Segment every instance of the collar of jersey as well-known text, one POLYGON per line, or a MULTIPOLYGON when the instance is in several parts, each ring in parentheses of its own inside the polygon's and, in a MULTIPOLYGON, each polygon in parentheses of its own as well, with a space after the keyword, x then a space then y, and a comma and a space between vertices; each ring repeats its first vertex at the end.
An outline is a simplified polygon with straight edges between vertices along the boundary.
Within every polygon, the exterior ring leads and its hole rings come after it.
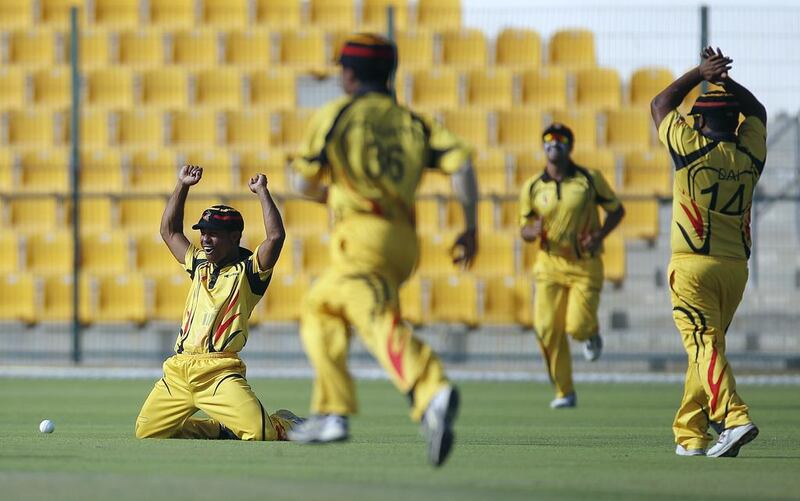
POLYGON ((252 251, 242 247, 239 247, 239 253, 238 257, 226 262, 221 263, 220 265, 216 265, 209 261, 208 263, 213 271, 220 271, 237 263, 247 258, 252 255, 252 251))
MULTIPOLYGON (((563 179, 568 179, 574 177, 577 171, 575 162, 570 162, 570 166, 569 170, 565 174, 563 179)), ((541 176, 542 181, 546 182, 553 181, 557 181, 548 173, 546 165, 541 176)))

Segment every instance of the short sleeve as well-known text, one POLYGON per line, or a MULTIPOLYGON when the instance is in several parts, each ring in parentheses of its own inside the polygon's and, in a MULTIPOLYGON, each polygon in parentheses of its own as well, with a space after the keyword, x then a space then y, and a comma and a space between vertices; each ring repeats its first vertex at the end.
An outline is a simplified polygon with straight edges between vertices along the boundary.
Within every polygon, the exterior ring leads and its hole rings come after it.
POLYGON ((767 133, 765 124, 762 123, 760 119, 752 115, 745 118, 738 130, 738 141, 739 147, 749 154, 756 164, 759 171, 763 170, 763 166, 766 159, 767 150, 766 145, 766 137, 767 133))
POLYGON ((468 144, 456 135, 441 125, 438 121, 422 118, 429 132, 428 143, 428 147, 431 155, 429 167, 439 169, 448 174, 452 174, 458 171, 470 157, 472 153, 471 149, 468 144))
POLYGON ((258 260, 258 248, 256 248, 252 255, 247 258, 245 262, 245 271, 250 288, 253 293, 257 295, 263 295, 265 292, 271 280, 273 273, 273 268, 264 270, 261 267, 258 260))
POLYGON ((610 186, 601 172, 592 169, 591 173, 596 193, 596 203, 608 212, 613 212, 619 209, 621 203, 616 194, 610 186))
POLYGON ((687 156, 687 148, 691 145, 696 144, 699 133, 692 128, 686 121, 684 117, 676 110, 671 110, 665 117, 659 125, 658 130, 658 136, 660 141, 668 148, 671 155, 674 159, 676 155, 682 157, 687 156))
POLYGON ((325 152, 327 137, 339 113, 349 100, 349 98, 343 98, 330 103, 316 111, 309 119, 298 154, 292 162, 292 169, 304 177, 309 178, 315 177, 327 164, 325 152))
POLYGON ((193 279, 195 271, 200 264, 204 263, 207 259, 204 251, 196 247, 194 244, 190 243, 188 248, 184 257, 184 268, 193 279))
POLYGON ((519 224, 521 228, 526 225, 537 215, 533 204, 533 188, 536 178, 532 177, 526 181, 520 191, 519 198, 519 224))

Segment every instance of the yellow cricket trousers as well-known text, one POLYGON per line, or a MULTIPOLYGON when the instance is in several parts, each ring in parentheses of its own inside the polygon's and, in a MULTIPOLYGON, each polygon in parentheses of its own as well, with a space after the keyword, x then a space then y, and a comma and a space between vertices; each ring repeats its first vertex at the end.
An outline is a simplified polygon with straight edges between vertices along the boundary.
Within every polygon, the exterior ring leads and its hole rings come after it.
POLYGON ((353 382, 346 365, 352 326, 365 346, 387 372, 396 388, 409 396, 411 403, 411 418, 418 422, 436 392, 448 384, 441 362, 428 345, 414 337, 410 328, 402 319, 398 295, 399 287, 412 273, 417 259, 418 247, 416 233, 412 226, 365 215, 351 217, 337 225, 331 244, 331 266, 317 281, 307 295, 301 320, 301 338, 308 357, 315 371, 311 409, 312 413, 349 415, 358 412, 353 382))
POLYGON ((684 395, 673 424, 673 430, 676 443, 688 449, 705 449, 712 438, 708 432, 709 422, 722 423, 726 428, 749 423, 748 407, 737 394, 734 376, 725 355, 725 334, 741 301, 748 277, 747 262, 741 259, 683 254, 672 255, 668 272, 674 323, 680 333, 688 356, 688 367, 685 378, 684 395))
POLYGON ((534 302, 534 328, 550 378, 554 386, 557 397, 563 397, 574 392, 570 350, 566 333, 579 341, 584 341, 598 333, 599 327, 597 313, 603 280, 603 263, 599 257, 580 260, 572 260, 538 251, 533 270, 536 287, 534 302))
POLYGON ((222 424, 242 440, 286 440, 286 433, 292 426, 291 422, 267 413, 245 379, 246 368, 244 362, 234 353, 209 353, 205 354, 177 354, 166 360, 163 365, 164 377, 157 382, 145 402, 136 421, 135 430, 137 438, 189 438, 218 439, 222 424), (191 417, 199 410, 205 412, 211 419, 191 417))

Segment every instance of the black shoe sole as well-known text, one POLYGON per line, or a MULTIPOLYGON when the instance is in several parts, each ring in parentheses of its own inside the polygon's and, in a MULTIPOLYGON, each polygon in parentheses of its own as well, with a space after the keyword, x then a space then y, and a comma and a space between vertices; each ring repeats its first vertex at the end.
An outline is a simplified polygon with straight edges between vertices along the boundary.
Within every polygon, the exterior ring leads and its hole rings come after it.
POLYGON ((749 443, 757 437, 759 433, 759 430, 756 426, 739 439, 739 441, 735 444, 727 451, 723 453, 717 457, 737 457, 741 447, 749 443))
POLYGON ((460 403, 460 397, 457 389, 453 388, 448 402, 444 425, 441 429, 438 436, 431 437, 429 448, 429 459, 432 465, 438 467, 443 464, 451 452, 455 439, 455 435, 452 427, 457 416, 460 403))

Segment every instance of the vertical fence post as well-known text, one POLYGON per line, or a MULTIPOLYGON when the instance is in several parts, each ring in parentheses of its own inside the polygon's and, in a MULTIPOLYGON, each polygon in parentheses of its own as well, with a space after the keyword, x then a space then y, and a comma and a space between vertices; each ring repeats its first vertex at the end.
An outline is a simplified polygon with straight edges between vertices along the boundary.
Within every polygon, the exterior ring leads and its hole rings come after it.
MULTIPOLYGON (((387 19, 386 35, 389 40, 395 41, 395 7, 391 4, 386 7, 387 19)), ((395 69, 390 76, 389 83, 389 88, 392 94, 392 95, 396 97, 395 82, 395 69)))
MULTIPOLYGON (((709 46, 709 9, 707 5, 700 5, 700 44, 701 52, 707 47, 709 46)), ((708 88, 708 83, 704 79, 701 83, 701 93, 707 92, 708 88)))
POLYGON ((72 361, 77 364, 81 361, 81 330, 79 314, 79 300, 80 288, 79 283, 80 251, 79 182, 79 175, 80 105, 79 44, 78 7, 72 6, 70 10, 70 25, 71 49, 70 54, 71 76, 71 99, 70 122, 71 130, 70 163, 72 233, 73 241, 73 253, 72 274, 73 278, 72 323, 72 361))

